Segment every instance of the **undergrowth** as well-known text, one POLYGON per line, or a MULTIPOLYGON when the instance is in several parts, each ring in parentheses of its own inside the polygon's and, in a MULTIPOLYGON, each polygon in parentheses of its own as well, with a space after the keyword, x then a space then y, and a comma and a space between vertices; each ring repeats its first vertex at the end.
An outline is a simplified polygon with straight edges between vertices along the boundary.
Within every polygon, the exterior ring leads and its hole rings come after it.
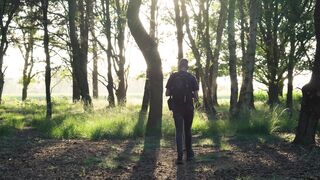
MULTIPOLYGON (((84 112, 81 103, 72 104, 67 98, 54 98, 53 118, 50 120, 46 120, 45 115, 45 100, 34 99, 24 102, 12 98, 0 106, 0 136, 10 136, 13 132, 22 130, 26 127, 32 127, 43 134, 51 138, 64 139, 81 138, 85 139, 124 138, 132 138, 143 137, 145 130, 146 119, 139 116, 140 105, 127 105, 127 107, 108 108, 104 107, 105 102, 94 102, 95 106, 93 110, 84 112)), ((242 114, 236 119, 230 119, 228 111, 229 106, 227 101, 220 101, 220 106, 216 109, 219 112, 217 120, 211 120, 207 118, 206 114, 200 111, 196 111, 193 123, 193 134, 205 137, 241 134, 250 135, 262 134, 263 135, 268 135, 280 132, 292 133, 297 124, 298 111, 294 111, 290 119, 286 110, 281 104, 270 110, 265 103, 266 97, 260 93, 256 99, 256 110, 242 114)), ((174 136, 175 132, 174 123, 171 112, 164 107, 162 126, 162 136, 174 136)))

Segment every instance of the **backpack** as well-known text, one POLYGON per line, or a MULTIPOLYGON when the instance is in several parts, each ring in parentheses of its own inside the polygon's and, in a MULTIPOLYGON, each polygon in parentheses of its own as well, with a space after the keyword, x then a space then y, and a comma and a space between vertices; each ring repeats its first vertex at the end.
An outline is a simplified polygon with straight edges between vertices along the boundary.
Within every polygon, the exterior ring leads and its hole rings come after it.
POLYGON ((174 77, 173 85, 172 90, 172 95, 173 101, 175 105, 182 105, 190 103, 192 103, 192 93, 190 85, 188 79, 188 74, 184 73, 176 73, 174 77))

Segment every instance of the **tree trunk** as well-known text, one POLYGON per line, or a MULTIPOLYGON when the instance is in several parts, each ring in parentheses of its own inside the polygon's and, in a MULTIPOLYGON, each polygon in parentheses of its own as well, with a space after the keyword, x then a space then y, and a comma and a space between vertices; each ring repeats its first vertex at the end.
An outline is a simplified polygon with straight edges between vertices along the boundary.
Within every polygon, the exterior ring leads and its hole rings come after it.
POLYGON ((214 107, 210 91, 210 89, 209 85, 205 79, 205 74, 204 76, 203 69, 201 63, 201 56, 198 48, 197 47, 196 43, 191 33, 191 31, 189 23, 189 18, 186 7, 185 2, 185 0, 181 0, 181 4, 182 14, 185 19, 185 24, 188 37, 191 45, 191 49, 196 60, 196 64, 197 70, 201 83, 203 94, 204 107, 207 113, 211 119, 215 119, 216 113, 215 107, 214 107))
MULTIPOLYGON (((217 82, 219 63, 219 59, 222 42, 223 31, 225 27, 227 17, 228 7, 228 0, 220 0, 221 5, 220 12, 217 29, 216 31, 217 33, 216 38, 216 42, 213 54, 212 64, 210 68, 210 82, 212 94, 213 101, 214 105, 218 105, 217 96, 217 90, 218 86, 217 82)), ((209 24, 210 23, 207 23, 207 27, 209 24)))
POLYGON ((244 0, 238 0, 238 4, 237 4, 239 8, 240 18, 240 30, 241 28, 240 36, 241 46, 242 56, 241 67, 242 77, 242 81, 244 78, 245 67, 246 49, 246 37, 245 39, 247 32, 248 26, 246 22, 247 22, 246 16, 245 14, 244 7, 246 7, 244 0))
POLYGON ((320 110, 319 112, 320 106, 320 0, 316 0, 316 5, 314 13, 315 29, 317 42, 315 60, 313 65, 312 76, 310 82, 303 87, 302 90, 303 95, 302 99, 301 108, 298 125, 295 138, 293 142, 296 144, 305 145, 315 145, 315 136, 318 122, 320 118, 320 110))
POLYGON ((80 44, 77 36, 76 21, 75 23, 77 8, 77 2, 74 0, 68 0, 69 14, 69 25, 70 31, 69 31, 72 49, 74 67, 74 71, 78 87, 79 85, 81 97, 84 104, 85 109, 92 104, 91 98, 89 92, 89 88, 87 76, 87 68, 88 46, 88 40, 89 20, 92 10, 92 4, 90 0, 86 0, 86 10, 84 7, 83 0, 79 0, 80 26, 80 44))
POLYGON ((150 75, 149 73, 150 85, 150 109, 146 129, 146 136, 153 135, 160 136, 161 134, 162 111, 163 101, 163 78, 161 60, 160 55, 159 55, 156 42, 150 37, 144 28, 139 18, 139 11, 141 4, 141 0, 130 0, 129 3, 127 14, 129 28, 146 61, 150 75))
POLYGON ((269 81, 268 90, 268 103, 272 109, 273 106, 274 108, 274 105, 279 103, 280 102, 279 97, 279 86, 275 83, 277 83, 275 79, 273 79, 273 81, 272 79, 270 83, 269 81))
POLYGON ((181 15, 180 10, 179 0, 173 0, 174 4, 175 16, 175 22, 177 31, 177 35, 178 51, 178 61, 183 58, 183 35, 184 37, 183 30, 183 23, 181 15))
POLYGON ((27 98, 27 92, 28 86, 25 84, 23 84, 22 93, 22 101, 25 101, 27 98))
POLYGON ((52 111, 51 92, 51 70, 50 63, 49 44, 48 23, 48 17, 47 19, 48 9, 48 4, 49 4, 48 0, 42 0, 43 19, 44 33, 44 40, 43 38, 44 44, 44 49, 46 58, 45 63, 46 61, 45 74, 45 80, 46 98, 46 117, 47 119, 51 119, 52 115, 52 111))
POLYGON ((126 101, 127 101, 126 97, 127 87, 125 73, 125 61, 126 63, 125 54, 125 44, 124 46, 125 36, 126 19, 123 15, 124 12, 126 12, 126 8, 122 8, 120 2, 120 0, 115 0, 116 6, 116 11, 118 16, 117 21, 117 35, 116 37, 118 45, 118 53, 119 51, 118 57, 116 63, 117 61, 118 68, 116 68, 116 73, 118 77, 119 81, 117 91, 116 89, 116 94, 118 102, 118 104, 122 106, 126 105, 126 101))
POLYGON ((242 83, 240 92, 239 101, 237 105, 238 107, 238 111, 245 112, 250 110, 254 108, 253 105, 253 75, 255 59, 256 49, 257 24, 258 19, 259 15, 260 3, 262 3, 258 0, 250 0, 250 21, 249 38, 248 43, 247 52, 246 56, 244 60, 244 75, 242 83))
POLYGON ((235 31, 235 27, 234 23, 235 19, 235 10, 236 0, 229 0, 229 6, 228 25, 228 36, 229 56, 229 69, 231 85, 230 107, 230 109, 229 110, 232 116, 235 115, 237 107, 238 95, 238 90, 237 71, 237 63, 236 50, 235 31))
MULTIPOLYGON (((118 73, 119 82, 118 87, 116 93, 117 98, 118 102, 119 105, 121 106, 125 106, 127 101, 126 97, 126 93, 127 89, 126 86, 125 73, 124 66, 124 62, 122 59, 120 65, 118 73)), ((124 59, 124 56, 123 57, 124 59)))
POLYGON ((8 43, 7 36, 9 26, 12 20, 14 15, 18 8, 20 3, 20 1, 16 0, 8 2, 9 1, 0 1, 0 7, 2 7, 2 9, 0 12, 0 24, 1 22, 0 29, 1 36, 0 45, 0 105, 2 102, 2 95, 4 83, 4 74, 5 70, 3 70, 3 64, 4 56, 7 50, 9 42, 8 43), (4 15, 8 15, 7 16, 6 20, 3 19, 4 15))
POLYGON ((107 83, 108 99, 109 107, 115 107, 114 87, 114 83, 112 73, 112 54, 111 29, 110 10, 110 2, 109 0, 105 0, 102 5, 103 5, 105 12, 106 20, 104 30, 105 28, 107 39, 107 54, 108 70, 107 74, 108 84, 107 83))
POLYGON ((75 69, 76 68, 72 67, 72 90, 73 90, 72 94, 72 98, 74 103, 79 102, 81 99, 80 88, 77 82, 77 80, 75 74, 75 69))
MULTIPOLYGON (((154 41, 157 41, 156 32, 156 27, 157 29, 156 23, 156 19, 155 17, 158 0, 151 0, 151 5, 150 10, 151 8, 150 15, 150 29, 149 34, 152 39, 154 39, 154 41)), ((146 77, 144 90, 143 99, 140 112, 145 115, 148 110, 149 105, 150 101, 150 90, 149 77, 149 73, 147 69, 146 73, 146 77)))
POLYGON ((4 84, 4 73, 0 71, 0 104, 2 104, 2 95, 4 84))
POLYGON ((34 64, 33 50, 34 46, 34 36, 36 33, 36 31, 31 27, 26 27, 31 29, 29 29, 23 30, 24 26, 23 28, 19 23, 19 26, 21 29, 23 36, 23 43, 20 43, 24 45, 18 45, 24 59, 24 63, 22 79, 22 87, 23 85, 22 92, 22 101, 25 101, 27 98, 27 93, 28 87, 33 77, 32 74, 32 72, 34 64), (24 47, 24 51, 23 49, 24 47))
POLYGON ((148 80, 149 76, 147 75, 145 83, 143 98, 143 99, 140 112, 142 113, 146 113, 148 110, 149 105, 150 101, 150 87, 149 78, 148 80))
POLYGON ((266 55, 265 56, 267 68, 265 73, 267 81, 266 85, 268 86, 268 103, 271 108, 275 105, 280 103, 279 96, 282 92, 282 84, 283 79, 280 67, 281 67, 281 61, 280 63, 281 54, 284 50, 287 42, 287 38, 279 38, 279 27, 281 21, 283 17, 281 10, 281 2, 275 1, 264 1, 262 11, 265 13, 262 13, 262 19, 259 23, 260 31, 261 29, 262 39, 265 45, 264 50, 266 55), (261 23, 264 21, 266 23, 261 23))
POLYGON ((295 40, 296 42, 295 34, 294 25, 293 28, 289 28, 292 30, 290 37, 290 50, 288 66, 288 76, 287 93, 286 106, 288 109, 290 118, 292 116, 293 106, 293 75, 294 65, 295 59, 294 61, 295 55, 295 40))
MULTIPOLYGON (((94 40, 91 42, 93 43, 92 46, 93 58, 93 62, 92 79, 93 96, 93 98, 97 99, 99 97, 98 86, 98 59, 97 46, 97 42, 98 41, 94 40)), ((92 27, 91 32, 92 36, 95 37, 94 27, 93 29, 92 27)), ((92 22, 92 25, 94 25, 94 22, 92 22)))
POLYGON ((156 41, 157 36, 156 35, 157 27, 156 20, 156 16, 157 8, 158 0, 151 0, 150 13, 150 27, 149 34, 151 37, 152 38, 156 41))

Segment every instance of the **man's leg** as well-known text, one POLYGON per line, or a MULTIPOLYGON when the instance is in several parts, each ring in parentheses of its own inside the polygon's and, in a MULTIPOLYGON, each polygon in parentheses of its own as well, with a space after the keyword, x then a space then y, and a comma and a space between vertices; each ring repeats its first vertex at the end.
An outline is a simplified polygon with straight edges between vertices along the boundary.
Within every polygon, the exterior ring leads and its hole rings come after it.
POLYGON ((183 149, 182 145, 183 141, 183 115, 182 117, 181 113, 177 112, 173 112, 174 122, 175 120, 176 136, 176 143, 178 155, 178 161, 181 160, 182 162, 183 153, 183 149))
POLYGON ((192 109, 190 110, 189 110, 185 113, 184 122, 185 140, 186 149, 187 153, 187 160, 191 160, 193 158, 194 154, 192 148, 192 125, 194 114, 194 110, 192 109))

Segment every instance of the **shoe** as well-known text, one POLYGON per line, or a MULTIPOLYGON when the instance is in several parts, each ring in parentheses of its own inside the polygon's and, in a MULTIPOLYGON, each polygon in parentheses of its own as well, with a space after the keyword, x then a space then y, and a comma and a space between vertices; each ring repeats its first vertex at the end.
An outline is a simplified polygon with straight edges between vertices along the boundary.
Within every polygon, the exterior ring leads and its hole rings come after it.
POLYGON ((192 152, 188 154, 187 155, 187 159, 185 160, 189 161, 192 161, 194 158, 194 153, 192 152))

